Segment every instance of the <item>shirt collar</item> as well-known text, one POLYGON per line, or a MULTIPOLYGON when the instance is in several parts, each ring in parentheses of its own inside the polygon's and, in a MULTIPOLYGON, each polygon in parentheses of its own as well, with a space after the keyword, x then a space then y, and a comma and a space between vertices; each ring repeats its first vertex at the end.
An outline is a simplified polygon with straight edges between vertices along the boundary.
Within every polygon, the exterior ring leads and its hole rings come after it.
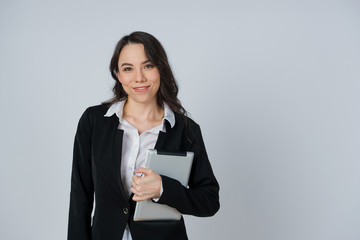
MULTIPOLYGON (((121 101, 119 101, 111 105, 108 110, 104 116, 105 117, 111 117, 114 113, 118 117, 120 122, 122 122, 123 109, 125 102, 125 100, 121 101)), ((175 124, 175 117, 174 113, 165 102, 164 104, 164 117, 163 121, 166 120, 170 123, 171 128, 173 128, 175 124)))

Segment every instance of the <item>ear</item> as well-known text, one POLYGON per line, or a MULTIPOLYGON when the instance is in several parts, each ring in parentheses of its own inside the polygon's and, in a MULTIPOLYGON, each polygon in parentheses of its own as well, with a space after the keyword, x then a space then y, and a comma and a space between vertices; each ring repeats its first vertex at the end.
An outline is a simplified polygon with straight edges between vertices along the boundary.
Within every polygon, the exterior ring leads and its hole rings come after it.
POLYGON ((121 83, 119 72, 115 72, 116 75, 119 82, 121 83))

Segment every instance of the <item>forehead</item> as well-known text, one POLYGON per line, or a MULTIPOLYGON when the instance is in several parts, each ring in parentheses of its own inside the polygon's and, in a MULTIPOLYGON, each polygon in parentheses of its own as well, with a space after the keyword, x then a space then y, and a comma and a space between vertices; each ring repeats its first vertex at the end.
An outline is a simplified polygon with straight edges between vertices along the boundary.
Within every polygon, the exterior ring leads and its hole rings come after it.
POLYGON ((129 44, 125 46, 124 46, 121 51, 119 56, 119 60, 118 63, 139 63, 144 61, 148 59, 148 58, 146 55, 145 50, 143 44, 129 44))

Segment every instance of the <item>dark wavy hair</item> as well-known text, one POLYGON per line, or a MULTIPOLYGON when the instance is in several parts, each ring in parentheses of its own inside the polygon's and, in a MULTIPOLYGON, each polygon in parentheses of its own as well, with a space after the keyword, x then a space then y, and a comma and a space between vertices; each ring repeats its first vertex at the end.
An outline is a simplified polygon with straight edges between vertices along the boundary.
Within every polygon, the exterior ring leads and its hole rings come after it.
POLYGON ((163 103, 165 103, 169 106, 171 110, 180 114, 186 117, 186 110, 182 106, 180 101, 177 96, 178 92, 178 87, 167 58, 166 52, 161 44, 155 37, 148 33, 137 31, 125 36, 118 41, 111 59, 109 68, 112 77, 115 81, 113 89, 114 97, 102 104, 110 105, 118 101, 125 100, 128 96, 117 77, 117 74, 119 70, 118 63, 120 53, 124 46, 134 43, 137 44, 143 44, 147 56, 151 63, 157 67, 160 74, 160 86, 157 95, 157 103, 159 107, 163 107, 163 103))

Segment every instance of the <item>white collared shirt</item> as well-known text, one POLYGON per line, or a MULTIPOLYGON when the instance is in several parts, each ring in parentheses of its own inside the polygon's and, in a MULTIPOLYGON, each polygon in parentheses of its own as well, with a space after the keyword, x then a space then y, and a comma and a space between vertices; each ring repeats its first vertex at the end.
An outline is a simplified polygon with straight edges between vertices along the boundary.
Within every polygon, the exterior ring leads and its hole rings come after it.
MULTIPOLYGON (((122 118, 123 112, 123 108, 126 100, 112 104, 104 116, 109 117, 116 114, 119 119, 119 124, 118 128, 124 130, 122 145, 122 154, 121 169, 118 171, 121 171, 121 178, 124 189, 128 198, 131 194, 130 190, 131 186, 130 183, 135 170, 140 167, 144 167, 145 163, 146 149, 154 149, 160 131, 166 132, 164 123, 165 119, 169 122, 172 128, 175 124, 175 118, 174 113, 164 102, 164 117, 161 124, 153 128, 143 132, 139 135, 137 129, 124 119, 122 118)), ((128 225, 127 225, 124 232, 123 240, 132 240, 131 236, 128 225)), ((156 201, 159 199, 153 199, 156 201)), ((162 194, 162 188, 161 191, 162 194)))

